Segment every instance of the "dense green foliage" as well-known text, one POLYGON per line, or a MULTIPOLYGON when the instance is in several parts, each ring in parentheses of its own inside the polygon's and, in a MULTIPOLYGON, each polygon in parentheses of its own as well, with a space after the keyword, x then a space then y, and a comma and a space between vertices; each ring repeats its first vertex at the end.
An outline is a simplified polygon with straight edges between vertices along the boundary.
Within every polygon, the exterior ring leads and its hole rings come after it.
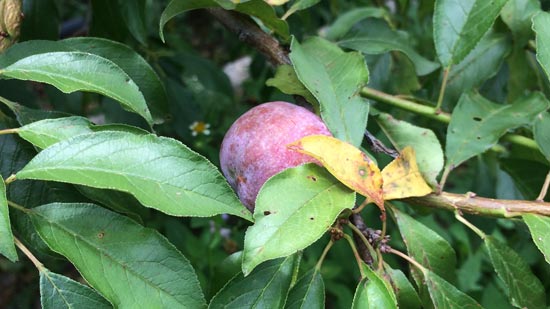
MULTIPOLYGON (((461 308, 466 306, 492 308, 546 308, 550 295, 550 205, 543 183, 550 181, 550 17, 548 1, 526 0, 273 1, 253 0, 89 1, 25 0, 19 42, 0 52, 0 173, 5 181, 0 181, 0 308, 29 308, 40 304, 44 308, 325 308, 461 308), (247 210, 219 171, 219 151, 223 136, 238 116, 260 103, 278 100, 298 103, 318 113, 335 137, 362 149, 381 169, 392 160, 393 151, 378 152, 377 140, 399 152, 409 145, 415 150, 418 172, 435 192, 428 196, 387 202, 384 215, 373 203, 363 208, 365 198, 339 181, 330 168, 309 164, 286 170, 269 179, 260 191, 254 214, 247 210), (250 34, 252 28, 278 41, 268 43, 250 34), (368 229, 351 212, 359 204, 360 216, 368 229)), ((0 2, 0 48, 18 38, 5 31, 5 0, 0 2)))

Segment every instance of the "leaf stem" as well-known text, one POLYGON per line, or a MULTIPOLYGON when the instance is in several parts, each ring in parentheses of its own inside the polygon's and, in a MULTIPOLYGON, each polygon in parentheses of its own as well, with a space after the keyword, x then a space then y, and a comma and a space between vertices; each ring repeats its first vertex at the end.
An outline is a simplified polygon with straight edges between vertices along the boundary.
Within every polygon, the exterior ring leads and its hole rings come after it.
POLYGON ((370 202, 369 198, 365 198, 365 200, 356 208, 352 210, 353 215, 354 214, 357 214, 361 212, 364 208, 364 207, 370 203, 370 202))
POLYGON ((20 205, 8 200, 7 202, 9 206, 21 211, 25 213, 29 213, 32 211, 20 205))
POLYGON ((323 262, 327 254, 333 245, 334 243, 335 242, 331 239, 324 249, 315 267, 315 269, 319 271, 321 268, 323 262))
POLYGON ((536 199, 536 201, 541 202, 543 202, 546 195, 548 191, 550 184, 550 170, 546 176, 544 183, 538 196, 536 199))
POLYGON ((358 228, 353 224, 350 222, 347 223, 348 227, 360 238, 367 248, 368 249, 371 256, 374 257, 376 253, 376 251, 372 246, 372 245, 365 236, 359 228, 358 228))
POLYGON ((39 271, 43 271, 45 267, 44 266, 30 251, 20 240, 15 237, 14 236, 14 241, 16 246, 27 256, 39 271))
POLYGON ((7 185, 11 183, 16 180, 17 180, 16 178, 16 174, 13 174, 11 175, 3 181, 7 185))
POLYGON ((462 223, 468 227, 477 234, 480 238, 484 239, 486 236, 486 234, 470 222, 462 216, 459 212, 460 211, 455 211, 455 218, 462 223))
POLYGON ((440 90, 438 99, 437 104, 435 109, 435 113, 441 113, 441 107, 443 100, 447 84, 448 78, 449 73, 451 68, 451 65, 450 65, 444 69, 443 76, 442 84, 440 90))
POLYGON ((12 129, 8 129, 0 130, 0 135, 13 134, 14 134, 18 133, 19 129, 20 128, 10 128, 12 129))
POLYGON ((352 250, 359 268, 361 275, 361 279, 365 278, 366 274, 364 272, 362 265, 362 260, 357 250, 353 240, 349 235, 344 233, 343 236, 348 242, 352 250))
POLYGON ((450 166, 446 166, 443 172, 442 176, 438 185, 437 192, 439 195, 443 190, 448 177, 451 170, 451 168, 450 166))
POLYGON ((418 269, 424 273, 426 270, 426 268, 424 267, 416 261, 411 257, 399 251, 392 248, 388 252, 393 254, 399 256, 407 261, 411 264, 418 268, 418 269))

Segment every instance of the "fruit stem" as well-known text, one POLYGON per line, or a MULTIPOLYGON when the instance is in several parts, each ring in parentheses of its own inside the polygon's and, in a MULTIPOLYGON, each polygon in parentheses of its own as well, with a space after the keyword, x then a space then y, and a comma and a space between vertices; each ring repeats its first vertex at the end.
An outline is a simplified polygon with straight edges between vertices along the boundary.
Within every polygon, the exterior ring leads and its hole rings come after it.
POLYGON ((462 216, 458 210, 456 211, 455 212, 455 218, 462 223, 468 227, 477 234, 480 238, 485 239, 486 235, 486 234, 470 222, 462 216))
POLYGON ((418 269, 424 273, 425 273, 426 269, 425 267, 424 267, 412 258, 405 254, 392 248, 388 252, 393 254, 399 256, 407 261, 411 264, 418 268, 418 269))

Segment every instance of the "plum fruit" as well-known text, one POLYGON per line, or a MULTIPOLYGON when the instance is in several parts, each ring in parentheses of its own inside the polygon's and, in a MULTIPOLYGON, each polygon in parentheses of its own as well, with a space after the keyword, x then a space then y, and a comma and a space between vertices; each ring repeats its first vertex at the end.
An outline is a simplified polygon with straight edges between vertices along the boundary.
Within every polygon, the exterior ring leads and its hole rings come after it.
POLYGON ((242 202, 248 209, 253 210, 258 192, 267 179, 285 169, 310 162, 316 162, 313 158, 288 149, 286 145, 310 135, 331 135, 325 124, 317 115, 302 107, 286 102, 277 101, 265 103, 252 108, 235 121, 226 134, 222 143, 220 154, 221 169, 230 184, 234 189, 242 202))

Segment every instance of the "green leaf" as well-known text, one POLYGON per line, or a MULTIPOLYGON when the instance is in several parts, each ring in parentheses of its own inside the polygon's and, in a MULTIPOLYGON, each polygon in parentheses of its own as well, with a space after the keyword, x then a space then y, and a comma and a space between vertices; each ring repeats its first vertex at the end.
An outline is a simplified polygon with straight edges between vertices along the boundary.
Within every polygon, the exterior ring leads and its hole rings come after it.
POLYGON ((534 127, 534 137, 541 151, 549 162, 550 160, 550 112, 545 112, 538 115, 535 120, 534 127))
POLYGON ((287 18, 291 15, 298 11, 306 9, 315 5, 321 1, 319 0, 296 0, 283 16, 283 20, 287 18))
POLYGON ((541 282, 532 272, 528 264, 517 253, 507 246, 491 236, 485 236, 484 241, 492 263, 498 275, 503 281, 508 288, 510 301, 515 306, 521 308, 546 308, 546 297, 544 288, 541 282))
POLYGON ((216 2, 212 0, 187 0, 189 1, 181 0, 171 0, 166 7, 162 13, 160 18, 159 29, 159 35, 162 41, 165 42, 164 32, 163 30, 166 23, 176 16, 185 12, 185 11, 203 8, 214 7, 218 6, 216 2))
POLYGON ((17 122, 21 125, 25 125, 34 122, 45 119, 52 119, 71 116, 69 115, 71 114, 55 111, 42 110, 36 109, 32 109, 17 103, 8 100, 0 97, 0 101, 3 103, 15 114, 17 122))
POLYGON ((550 78, 550 13, 544 12, 540 12, 533 17, 533 29, 536 34, 536 57, 539 63, 546 74, 547 78, 550 78))
POLYGON ((132 1, 118 0, 117 3, 121 13, 123 19, 129 31, 135 39, 145 46, 147 38, 146 20, 145 16, 146 6, 146 0, 137 0, 132 1))
POLYGON ((233 278, 219 293, 214 296, 209 305, 209 308, 283 308, 289 290, 296 257, 293 255, 288 257, 269 261, 264 263, 258 267, 249 275, 245 277, 241 274, 233 278))
POLYGON ((17 132, 19 136, 31 143, 38 148, 44 149, 56 143, 76 136, 95 132, 106 131, 121 131, 136 134, 150 134, 148 132, 136 127, 120 124, 113 124, 97 126, 92 124, 87 118, 76 116, 51 119, 46 119, 30 123, 19 128, 17 132))
POLYGON ((14 243, 14 239, 11 227, 8 204, 6 196, 6 189, 4 180, 0 175, 0 253, 9 259, 10 261, 15 262, 18 260, 18 257, 14 243))
POLYGON ((243 272, 246 276, 258 265, 264 261, 289 255, 307 247, 316 241, 327 231, 344 209, 353 207, 355 202, 355 193, 348 189, 333 177, 323 168, 315 164, 309 164, 287 169, 269 179, 263 186, 258 195, 254 212, 254 224, 248 228, 244 241, 243 272), (297 229, 299 229, 299 237, 297 237, 297 229))
POLYGON ((23 7, 24 21, 21 25, 21 32, 20 41, 24 41, 40 39, 50 39, 54 40, 59 38, 60 22, 60 16, 55 0, 28 0, 23 3, 23 7))
POLYGON ((448 242, 437 233, 403 212, 392 206, 391 210, 396 220, 399 230, 404 241, 407 246, 408 254, 425 267, 451 282, 455 282, 456 257, 455 252, 448 242))
POLYGON ((145 228, 127 218, 92 204, 68 204, 54 203, 34 208, 30 215, 36 230, 51 249, 65 256, 78 270, 88 282, 116 307, 140 308, 168 307, 176 308, 201 308, 206 306, 195 272, 185 257, 156 230, 145 228))
POLYGON ((0 70, 0 75, 7 77, 24 80, 29 80, 51 84, 65 93, 70 93, 76 91, 87 91, 100 93, 119 101, 125 108, 138 114, 152 124, 153 120, 143 96, 135 82, 118 66, 114 62, 99 56, 84 52, 50 52, 30 56, 22 59, 0 70))
POLYGON ((353 26, 355 24, 362 20, 369 18, 388 18, 389 16, 388 12, 382 8, 374 7, 364 7, 362 8, 356 8, 348 11, 338 16, 338 17, 326 31, 325 36, 328 40, 334 41, 339 39, 349 32, 349 31, 353 26))
POLYGON ((220 172, 207 160, 176 140, 152 135, 138 135, 126 132, 105 131, 77 136, 57 143, 42 151, 17 174, 17 179, 36 179, 57 181, 90 186, 95 188, 112 189, 132 194, 144 205, 172 215, 181 216, 212 216, 218 214, 227 213, 251 220, 251 214, 240 202, 220 172))
POLYGON ((488 79, 497 74, 505 58, 511 50, 511 42, 506 36, 492 33, 485 36, 473 50, 459 63, 451 68, 448 76, 447 87, 445 93, 445 99, 451 106, 455 106, 461 94, 481 85, 488 79))
POLYGON ((288 24, 284 21, 278 18, 273 8, 263 0, 239 1, 242 3, 236 4, 231 1, 199 0, 172 0, 167 6, 163 12, 160 19, 159 34, 162 40, 165 41, 163 30, 167 22, 174 17, 186 11, 196 9, 217 7, 221 6, 225 9, 235 10, 242 13, 258 18, 264 25, 278 34, 285 40, 286 40, 290 37, 288 24))
POLYGON ((400 307, 413 309, 414 308, 423 308, 419 297, 416 291, 413 286, 402 271, 398 269, 392 269, 388 267, 385 267, 386 272, 389 276, 394 290, 396 295, 397 301, 400 307))
MULTIPOLYGON (((548 172, 548 166, 532 160, 514 159, 501 159, 499 161, 503 170, 511 176, 516 186, 520 191, 524 198, 528 200, 534 200, 538 195, 548 172)), ((525 151, 523 148, 521 151, 525 151)))
POLYGON ((52 52, 73 51, 77 51, 89 53, 102 57, 111 61, 121 68, 135 83, 139 88, 143 95, 154 118, 155 123, 159 123, 167 117, 168 111, 168 106, 166 93, 162 83, 156 73, 143 57, 141 57, 138 53, 128 46, 117 42, 101 38, 85 37, 79 37, 75 38, 71 38, 60 41, 30 41, 17 44, 0 56, 0 67, 6 67, 20 60, 33 55, 52 52))
POLYGON ((380 113, 376 119, 381 128, 394 146, 400 151, 407 146, 411 146, 415 149, 417 163, 422 176, 433 186, 437 184, 436 178, 443 167, 444 163, 443 152, 439 141, 433 131, 413 125, 404 121, 397 120, 388 114, 380 113))
POLYGON ((367 308, 397 308, 397 301, 392 289, 380 276, 369 267, 363 263, 363 269, 365 273, 365 276, 359 283, 356 290, 352 305, 352 309, 367 308))
POLYGON ((368 117, 369 103, 359 95, 359 91, 368 81, 369 73, 363 57, 360 53, 355 52, 345 53, 335 45, 318 37, 313 37, 301 45, 296 39, 292 39, 290 56, 298 78, 320 103, 321 116, 334 136, 357 146, 361 144, 368 117))
POLYGON ((107 301, 91 288, 69 278, 52 272, 45 268, 40 270, 40 283, 41 305, 43 309, 73 308, 92 309, 112 308, 111 304, 107 301))
MULTIPOLYGON (((169 111, 169 106, 166 92, 164 86, 159 77, 148 62, 138 53, 128 46, 117 42, 101 38, 83 37, 65 39, 59 42, 69 48, 84 52, 88 52, 107 59, 113 62, 123 70, 135 83, 139 88, 145 99, 152 115, 156 123, 161 123, 168 117, 169 111)), ((122 1, 132 3, 135 1, 122 1)))
POLYGON ((86 118, 77 116, 71 116, 73 117, 68 117, 52 119, 46 119, 31 123, 23 126, 18 129, 19 136, 28 141, 39 148, 44 149, 60 141, 65 140, 71 137, 79 135, 93 132, 90 127, 92 126, 91 122, 86 118))
POLYGON ((435 9, 433 21, 434 39, 437 54, 441 63, 444 67, 448 67, 461 61, 473 49, 483 36, 490 28, 499 14, 501 9, 506 4, 507 0, 437 0, 435 4, 435 9))
POLYGON ((483 308, 476 301, 466 294, 457 289, 457 288, 430 270, 424 271, 425 281, 435 308, 483 308))
POLYGON ((266 85, 269 86, 278 88, 282 92, 291 95, 299 95, 303 97, 318 111, 319 109, 319 104, 316 98, 312 94, 302 83, 298 78, 294 69, 291 65, 279 65, 276 70, 275 76, 271 78, 266 81, 266 85))
POLYGON ((504 22, 509 27, 513 34, 515 43, 520 47, 523 47, 533 35, 532 28, 532 17, 541 10, 539 1, 535 0, 509 0, 503 8, 501 12, 501 17, 504 22))
POLYGON ((492 147, 507 130, 532 123, 537 115, 549 108, 550 104, 541 93, 533 93, 517 101, 512 104, 504 105, 494 103, 486 99, 479 94, 470 92, 462 95, 452 114, 451 120, 447 132, 446 155, 447 159, 446 166, 452 169, 471 157, 479 154, 492 147))
POLYGON ((285 308, 288 309, 315 308, 325 308, 325 286, 320 272, 316 269, 312 269, 299 279, 289 293, 285 308))
POLYGON ((527 225, 531 234, 533 241, 537 247, 543 254, 547 262, 550 263, 550 218, 533 214, 526 214, 522 216, 524 221, 527 225))
POLYGON ((273 7, 263 0, 251 0, 249 1, 243 2, 237 5, 235 9, 237 11, 254 17, 260 20, 265 26, 279 35, 286 41, 290 38, 289 28, 288 24, 284 21, 278 18, 273 7))
POLYGON ((414 64, 417 75, 421 76, 426 75, 438 69, 440 65, 425 58, 416 52, 411 46, 409 35, 403 31, 395 31, 384 28, 377 28, 376 31, 369 31, 368 33, 359 35, 344 39, 338 42, 340 46, 356 50, 366 54, 382 54, 391 51, 399 51, 406 55, 414 64))

